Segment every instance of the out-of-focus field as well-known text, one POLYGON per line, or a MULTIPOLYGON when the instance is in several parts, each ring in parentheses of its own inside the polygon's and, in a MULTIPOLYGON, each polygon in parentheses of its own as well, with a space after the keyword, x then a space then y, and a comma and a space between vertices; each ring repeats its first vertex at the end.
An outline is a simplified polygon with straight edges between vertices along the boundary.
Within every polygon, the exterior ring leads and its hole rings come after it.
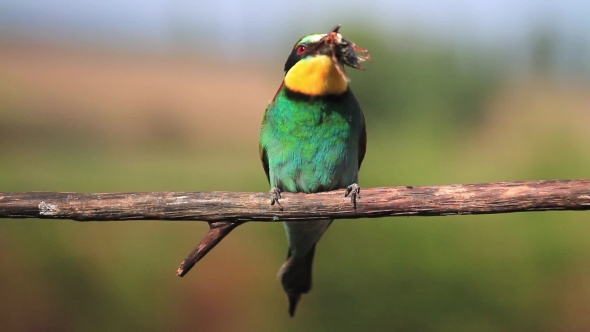
POLYGON ((90 49, 61 48, 49 45, 29 45, 15 44, 0 48, 3 102, 19 109, 2 108, 2 135, 26 136, 26 141, 46 133, 53 137, 63 135, 76 130, 83 134, 80 139, 95 138, 101 142, 97 145, 138 145, 161 144, 163 140, 195 145, 203 140, 220 142, 236 142, 235 136, 256 136, 260 119, 252 115, 252 110, 261 109, 272 97, 272 91, 282 79, 279 71, 274 75, 267 69, 219 63, 188 57, 128 53, 102 52, 90 49))
MULTIPOLYGON (((422 331, 543 331, 590 330, 590 320, 586 308, 590 300, 590 226, 586 212, 547 212, 498 215, 336 221, 321 241, 316 252, 314 290, 302 299, 296 319, 286 315, 286 300, 275 275, 285 256, 286 243, 280 223, 249 223, 238 229, 182 279, 175 276, 176 267, 207 229, 201 223, 152 221, 85 223, 51 220, 4 220, 0 221, 0 327, 2 331, 77 331, 182 330, 214 331, 383 330, 422 331)), ((267 191, 268 186, 258 158, 258 130, 263 111, 282 79, 280 61, 266 67, 201 59, 197 56, 158 55, 6 41, 0 48, 0 191, 70 191, 93 192, 134 191, 267 191)), ((445 50, 390 51, 377 41, 367 40, 376 62, 367 65, 367 71, 351 73, 352 86, 368 117, 369 147, 360 175, 361 186, 422 185, 499 181, 588 178, 590 162, 590 86, 582 81, 555 79, 547 74, 494 75, 475 69, 465 73, 445 50)))

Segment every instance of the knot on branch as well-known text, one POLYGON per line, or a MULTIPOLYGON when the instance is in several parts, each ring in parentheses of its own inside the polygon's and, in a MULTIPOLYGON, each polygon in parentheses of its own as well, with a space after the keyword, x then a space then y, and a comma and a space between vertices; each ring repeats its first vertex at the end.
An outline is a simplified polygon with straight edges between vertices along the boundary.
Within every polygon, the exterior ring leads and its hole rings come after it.
POLYGON ((58 214, 59 210, 58 206, 55 204, 49 204, 44 201, 41 201, 38 206, 40 216, 54 216, 58 214))

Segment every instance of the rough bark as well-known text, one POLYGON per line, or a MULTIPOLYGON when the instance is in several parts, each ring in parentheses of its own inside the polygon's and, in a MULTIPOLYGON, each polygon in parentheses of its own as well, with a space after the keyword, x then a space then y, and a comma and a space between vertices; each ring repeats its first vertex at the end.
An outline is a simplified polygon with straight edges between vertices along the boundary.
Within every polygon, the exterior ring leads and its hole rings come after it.
POLYGON ((108 193, 29 192, 15 193, 0 193, 0 218, 34 218, 67 219, 82 221, 153 220, 199 220, 208 222, 225 221, 235 222, 258 221, 315 220, 327 217, 337 219, 374 218, 390 216, 436 216, 460 214, 485 214, 555 210, 590 210, 590 180, 546 180, 544 181, 502 182, 495 183, 435 186, 363 188, 356 211, 344 195, 345 189, 325 193, 311 194, 282 193, 280 202, 283 209, 270 205, 270 195, 266 193, 232 192, 176 192, 108 193))

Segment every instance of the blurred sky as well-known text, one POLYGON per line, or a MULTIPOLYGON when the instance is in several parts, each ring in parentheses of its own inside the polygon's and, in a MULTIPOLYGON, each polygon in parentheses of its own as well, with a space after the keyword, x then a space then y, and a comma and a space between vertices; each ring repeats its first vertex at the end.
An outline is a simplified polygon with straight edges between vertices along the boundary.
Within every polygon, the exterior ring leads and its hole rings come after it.
POLYGON ((355 1, 316 1, 306 0, 283 2, 267 0, 257 1, 224 0, 208 1, 166 0, 0 0, 0 28, 5 33, 16 33, 34 38, 75 39, 103 43, 121 43, 136 46, 166 48, 179 34, 194 35, 214 41, 230 56, 247 45, 255 45, 253 52, 258 51, 260 45, 277 42, 279 38, 285 37, 285 30, 291 31, 298 26, 296 35, 319 31, 325 31, 337 23, 356 22, 365 22, 377 28, 401 33, 416 32, 437 35, 461 41, 476 42, 492 45, 501 49, 518 50, 517 46, 528 38, 532 30, 540 25, 547 24, 565 41, 574 39, 590 45, 590 19, 590 1, 578 0, 479 0, 355 1))

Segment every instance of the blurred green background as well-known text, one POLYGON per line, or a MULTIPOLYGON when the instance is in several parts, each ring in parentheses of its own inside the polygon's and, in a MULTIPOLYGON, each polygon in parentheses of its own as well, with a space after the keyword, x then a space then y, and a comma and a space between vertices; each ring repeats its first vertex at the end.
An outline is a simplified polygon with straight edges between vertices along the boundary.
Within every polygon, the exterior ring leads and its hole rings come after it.
MULTIPOLYGON (((345 37, 370 50, 374 60, 364 72, 349 70, 352 86, 367 117, 369 144, 360 176, 360 186, 429 185, 498 181, 587 178, 590 161, 590 42, 587 36, 589 7, 581 1, 497 2, 428 1, 368 4, 331 2, 245 5, 233 0, 202 5, 179 1, 113 2, 1 2, 0 27, 0 191, 265 191, 269 189, 258 156, 258 131, 263 111, 282 79, 283 64, 293 43, 304 34, 327 31, 340 22, 345 37)), ((285 257, 286 241, 281 223, 249 223, 239 228, 182 279, 175 276, 176 268, 208 229, 205 223, 144 221, 88 223, 52 220, 0 220, 0 331, 347 331, 370 330, 429 331, 590 331, 590 226, 587 212, 548 212, 477 216, 392 218, 335 222, 319 244, 315 261, 314 290, 302 299, 295 319, 288 318, 286 298, 275 276, 285 257)))

